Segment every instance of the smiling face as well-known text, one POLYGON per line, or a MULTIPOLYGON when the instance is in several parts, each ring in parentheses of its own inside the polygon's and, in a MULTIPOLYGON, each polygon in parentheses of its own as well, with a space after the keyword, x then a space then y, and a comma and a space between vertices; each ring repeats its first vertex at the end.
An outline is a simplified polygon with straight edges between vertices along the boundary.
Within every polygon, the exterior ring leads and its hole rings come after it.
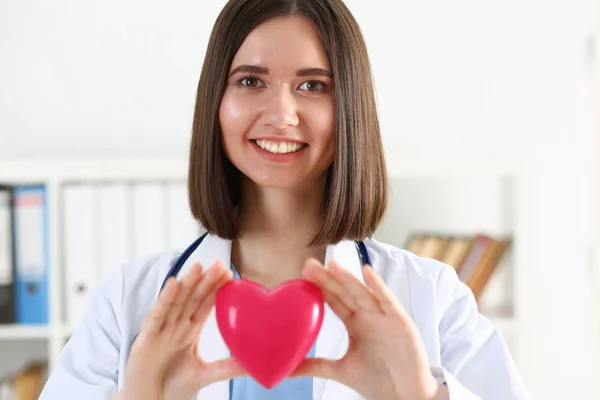
POLYGON ((323 177, 334 158, 334 109, 333 82, 329 61, 318 33, 310 21, 300 17, 278 17, 260 24, 247 36, 232 61, 226 89, 220 107, 219 113, 222 135, 222 146, 227 157, 242 173, 258 185, 267 187, 292 188, 311 184, 323 177))

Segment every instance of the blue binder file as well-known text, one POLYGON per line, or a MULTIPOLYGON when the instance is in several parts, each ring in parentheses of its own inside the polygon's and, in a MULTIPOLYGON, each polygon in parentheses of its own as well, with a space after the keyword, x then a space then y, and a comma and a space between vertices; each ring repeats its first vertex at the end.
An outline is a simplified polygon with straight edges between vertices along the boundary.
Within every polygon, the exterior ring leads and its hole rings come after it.
POLYGON ((46 189, 44 185, 21 185, 14 188, 14 201, 15 257, 16 301, 16 322, 22 324, 48 324, 48 279, 49 263, 48 218, 46 189))

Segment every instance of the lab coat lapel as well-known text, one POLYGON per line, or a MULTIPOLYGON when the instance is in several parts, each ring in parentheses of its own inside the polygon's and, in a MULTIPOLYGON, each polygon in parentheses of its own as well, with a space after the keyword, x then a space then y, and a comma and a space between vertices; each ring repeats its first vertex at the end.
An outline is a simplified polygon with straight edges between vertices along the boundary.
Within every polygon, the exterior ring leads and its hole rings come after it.
MULTIPOLYGON (((222 261, 226 267, 230 267, 231 241, 222 239, 214 235, 208 234, 183 265, 178 277, 183 276, 191 267, 195 262, 199 262, 205 270, 211 267, 218 260, 222 261)), ((206 321, 200 336, 197 350, 203 360, 207 362, 223 359, 230 357, 230 352, 221 335, 216 320, 215 309, 213 308, 206 321)), ((198 394, 198 398, 202 399, 229 400, 229 383, 226 379, 225 381, 217 382, 202 389, 198 394)))
MULTIPOLYGON (((347 331, 344 324, 330 308, 326 303, 324 313, 324 317, 321 329, 316 342, 315 357, 330 359, 338 359, 344 356, 348 347, 348 338, 347 331)), ((326 254, 326 265, 331 260, 335 260, 339 265, 347 270, 363 283, 362 267, 355 242, 350 240, 344 240, 338 244, 328 246, 326 254)), ((356 395, 354 391, 334 381, 315 377, 313 381, 313 400, 325 400, 346 399, 355 398, 356 395)))

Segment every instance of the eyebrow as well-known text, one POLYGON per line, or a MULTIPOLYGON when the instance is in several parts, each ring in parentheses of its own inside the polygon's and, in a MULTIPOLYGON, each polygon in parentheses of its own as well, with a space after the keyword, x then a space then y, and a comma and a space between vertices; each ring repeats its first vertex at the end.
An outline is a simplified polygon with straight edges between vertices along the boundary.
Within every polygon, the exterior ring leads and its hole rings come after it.
MULTIPOLYGON (((240 65, 232 70, 229 75, 230 76, 240 72, 267 75, 269 74, 269 69, 265 67, 253 65, 240 65)), ((300 77, 313 76, 322 76, 326 77, 331 78, 333 77, 331 72, 325 69, 321 68, 304 68, 298 70, 296 75, 300 77)))
POLYGON ((321 68, 305 68, 297 71, 297 76, 301 77, 310 76, 323 76, 327 77, 332 78, 333 76, 331 72, 325 69, 321 68))

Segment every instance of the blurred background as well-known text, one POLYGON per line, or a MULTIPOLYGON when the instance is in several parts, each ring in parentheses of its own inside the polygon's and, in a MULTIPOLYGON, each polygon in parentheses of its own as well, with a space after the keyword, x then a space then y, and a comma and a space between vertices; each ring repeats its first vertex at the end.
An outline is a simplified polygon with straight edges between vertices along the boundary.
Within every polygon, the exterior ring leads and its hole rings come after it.
MULTIPOLYGON (((477 295, 481 312, 500 327, 529 391, 534 399, 597 399, 600 370, 600 138, 598 123, 600 113, 598 0, 419 1, 347 0, 365 35, 372 62, 380 118, 391 183, 390 207, 376 238, 452 264, 477 295)), ((189 216, 185 191, 186 165, 196 87, 209 34, 225 1, 68 1, 0 0, 0 186, 0 326, 0 398, 34 399, 78 321, 91 291, 120 263, 137 256, 184 247, 203 230, 189 216)))

